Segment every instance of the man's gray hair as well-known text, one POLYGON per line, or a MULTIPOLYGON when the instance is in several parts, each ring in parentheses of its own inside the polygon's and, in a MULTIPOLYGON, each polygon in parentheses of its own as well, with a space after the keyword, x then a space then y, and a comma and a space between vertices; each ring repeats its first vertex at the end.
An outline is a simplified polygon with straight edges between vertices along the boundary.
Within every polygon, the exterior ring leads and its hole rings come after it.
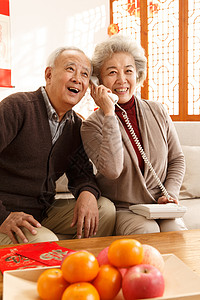
POLYGON ((60 47, 54 50, 49 56, 47 60, 46 66, 49 67, 53 67, 55 66, 55 62, 56 60, 59 56, 63 52, 67 50, 74 50, 80 52, 85 55, 88 60, 88 61, 92 62, 91 61, 87 56, 82 50, 78 48, 73 46, 68 46, 70 47, 60 47))
POLYGON ((101 80, 100 73, 102 66, 107 59, 112 57, 113 53, 125 52, 131 54, 134 59, 136 67, 136 74, 137 78, 136 81, 138 86, 142 86, 143 83, 146 77, 147 61, 146 57, 145 56, 144 49, 134 40, 129 36, 124 36, 120 34, 116 34, 108 38, 107 40, 100 43, 96 45, 93 55, 92 59, 93 71, 93 75, 98 77, 101 83, 101 80))

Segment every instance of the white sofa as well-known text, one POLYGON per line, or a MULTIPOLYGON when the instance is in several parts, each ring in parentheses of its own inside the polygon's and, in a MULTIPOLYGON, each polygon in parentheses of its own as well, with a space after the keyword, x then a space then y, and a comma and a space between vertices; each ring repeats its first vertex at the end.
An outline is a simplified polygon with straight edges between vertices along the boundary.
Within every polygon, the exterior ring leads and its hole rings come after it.
POLYGON ((186 170, 185 174, 181 188, 180 194, 179 196, 180 204, 187 207, 187 212, 185 213, 183 218, 188 229, 200 229, 200 122, 174 122, 185 157, 186 165, 186 170))
MULTIPOLYGON (((186 162, 186 171, 180 193, 179 201, 181 205, 187 206, 187 212, 185 213, 183 218, 188 229, 200 229, 200 122, 174 122, 184 153, 186 162)), ((56 198, 70 198, 73 196, 68 192, 67 185, 67 181, 65 176, 62 176, 57 183, 57 191, 56 198)))

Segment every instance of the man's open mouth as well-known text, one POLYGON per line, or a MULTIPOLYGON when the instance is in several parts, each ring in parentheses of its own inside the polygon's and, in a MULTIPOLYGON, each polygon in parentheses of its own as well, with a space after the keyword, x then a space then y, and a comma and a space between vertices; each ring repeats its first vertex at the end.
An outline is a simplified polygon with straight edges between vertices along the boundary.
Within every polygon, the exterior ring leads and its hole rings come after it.
POLYGON ((79 91, 77 88, 71 88, 69 87, 68 89, 69 91, 77 94, 79 91))

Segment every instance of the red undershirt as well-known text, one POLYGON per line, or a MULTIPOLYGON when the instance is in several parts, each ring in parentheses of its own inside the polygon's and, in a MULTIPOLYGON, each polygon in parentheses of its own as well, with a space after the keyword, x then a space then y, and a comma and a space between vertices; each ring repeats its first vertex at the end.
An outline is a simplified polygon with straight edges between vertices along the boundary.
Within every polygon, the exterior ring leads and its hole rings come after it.
MULTIPOLYGON (((126 112, 128 116, 130 122, 134 130, 134 131, 138 138, 141 144, 143 147, 142 140, 138 124, 135 106, 135 104, 134 95, 129 101, 123 104, 120 104, 120 105, 126 112)), ((139 167, 140 167, 142 174, 144 170, 144 161, 139 151, 137 146, 134 141, 127 127, 124 119, 122 115, 122 112, 119 107, 115 106, 115 111, 117 115, 120 119, 127 133, 135 151, 138 158, 139 167)))

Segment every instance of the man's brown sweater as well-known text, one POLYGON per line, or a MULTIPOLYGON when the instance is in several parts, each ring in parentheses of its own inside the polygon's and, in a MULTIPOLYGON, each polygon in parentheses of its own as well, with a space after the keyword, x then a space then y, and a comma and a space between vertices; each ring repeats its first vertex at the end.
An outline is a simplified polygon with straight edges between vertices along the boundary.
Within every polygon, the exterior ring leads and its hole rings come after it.
POLYGON ((55 181, 65 172, 69 182, 69 188, 73 195, 77 198, 81 191, 86 190, 92 192, 98 199, 99 193, 95 180, 92 167, 83 148, 80 133, 81 120, 72 109, 66 113, 68 117, 62 133, 53 146, 46 108, 41 90, 39 88, 37 91, 12 94, 0 102, 0 122, 1 126, 0 135, 0 225, 6 218, 11 211, 21 211, 31 214, 40 222, 46 216, 45 211, 54 201, 55 189, 55 181))

